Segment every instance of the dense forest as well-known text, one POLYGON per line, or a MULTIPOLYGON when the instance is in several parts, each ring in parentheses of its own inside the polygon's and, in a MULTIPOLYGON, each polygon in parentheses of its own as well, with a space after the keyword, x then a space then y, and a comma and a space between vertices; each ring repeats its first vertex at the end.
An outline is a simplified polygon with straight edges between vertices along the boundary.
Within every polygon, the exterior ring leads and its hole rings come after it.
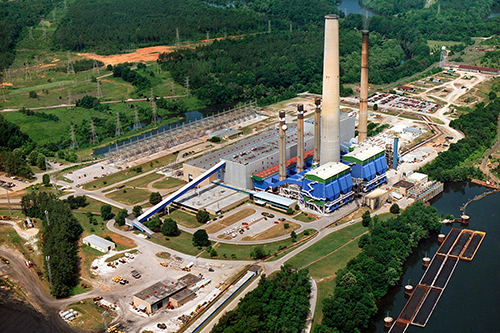
POLYGON ((37 193, 34 192, 23 197, 21 201, 22 212, 27 216, 43 219, 42 232, 43 234, 42 249, 44 257, 49 258, 49 263, 45 262, 46 274, 50 281, 51 293, 54 297, 59 298, 68 297, 72 288, 78 283, 78 260, 76 247, 76 243, 83 231, 82 227, 72 213, 69 204, 59 200, 52 194, 43 192, 37 193))
MULTIPOLYGON (((323 30, 317 29, 308 31, 281 32, 272 34, 260 34, 238 39, 221 40, 206 46, 201 46, 195 49, 185 49, 177 52, 160 54, 158 61, 169 71, 177 82, 181 83, 189 76, 190 86, 196 96, 208 104, 227 103, 239 98, 256 99, 263 105, 294 97, 297 93, 307 91, 320 94, 322 88, 323 38, 323 30)), ((430 55, 429 47, 422 45, 417 54, 413 54, 413 58, 406 61, 407 56, 397 40, 386 39, 380 34, 373 32, 370 39, 371 54, 370 63, 370 82, 374 84, 385 84, 422 70, 439 59, 435 56, 430 55)), ((359 83, 361 55, 361 34, 358 30, 363 27, 361 20, 341 21, 340 51, 341 83, 359 83)), ((351 89, 343 89, 341 94, 353 94, 351 89)))
POLYGON ((395 285, 399 282, 402 271, 403 264, 422 238, 428 237, 430 232, 435 232, 441 228, 435 208, 418 202, 407 208, 399 215, 381 223, 376 216, 369 223, 372 229, 370 233, 362 236, 359 242, 362 252, 355 258, 348 262, 347 266, 338 272, 335 281, 336 286, 333 294, 324 300, 323 307, 323 319, 321 325, 316 327, 315 333, 324 333, 329 332, 346 333, 359 332, 361 328, 366 328, 371 318, 377 311, 376 302, 386 295, 390 287, 395 285))
POLYGON ((469 112, 462 115, 457 119, 450 122, 450 126, 464 133, 465 137, 456 143, 451 144, 448 150, 442 152, 431 162, 420 168, 420 171, 427 174, 433 179, 441 181, 461 181, 473 178, 482 178, 483 174, 480 170, 466 162, 473 162, 482 155, 485 150, 492 146, 497 137, 498 123, 498 119, 500 112, 500 99, 494 93, 489 95, 495 98, 489 104, 479 103, 469 112))
POLYGON ((9 122, 0 114, 0 171, 5 171, 6 173, 13 174, 30 179, 33 174, 25 159, 26 151, 32 149, 33 143, 31 139, 26 134, 21 132, 19 126, 9 122))
POLYGON ((244 332, 248 333, 277 332, 282 332, 297 333, 302 332, 305 327, 306 318, 310 310, 310 302, 309 297, 311 290, 311 286, 307 270, 302 270, 298 271, 290 266, 282 266, 281 270, 269 277, 263 276, 259 282, 259 286, 255 289, 247 294, 240 301, 237 308, 233 311, 227 312, 222 316, 217 324, 212 328, 211 333, 237 333, 244 332))
POLYGON ((0 71, 9 67, 14 60, 15 56, 15 48, 16 44, 23 32, 26 32, 26 27, 33 26, 39 23, 41 19, 57 6, 62 0, 28 0, 18 1, 0 0, 0 71))

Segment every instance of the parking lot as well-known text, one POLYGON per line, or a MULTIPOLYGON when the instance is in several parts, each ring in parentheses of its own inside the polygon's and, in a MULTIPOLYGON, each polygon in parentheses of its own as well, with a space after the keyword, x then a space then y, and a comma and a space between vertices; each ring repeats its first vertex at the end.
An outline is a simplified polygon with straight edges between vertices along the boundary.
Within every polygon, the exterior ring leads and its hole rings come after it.
POLYGON ((105 163, 97 163, 74 171, 72 171, 65 174, 64 173, 64 177, 69 179, 73 181, 73 185, 76 186, 93 181, 94 180, 115 173, 119 171, 119 169, 105 163))
POLYGON ((441 105, 434 103, 415 98, 407 97, 399 95, 388 93, 375 93, 368 97, 368 102, 371 103, 377 104, 381 107, 389 107, 421 112, 427 113, 431 113, 436 111, 441 105))

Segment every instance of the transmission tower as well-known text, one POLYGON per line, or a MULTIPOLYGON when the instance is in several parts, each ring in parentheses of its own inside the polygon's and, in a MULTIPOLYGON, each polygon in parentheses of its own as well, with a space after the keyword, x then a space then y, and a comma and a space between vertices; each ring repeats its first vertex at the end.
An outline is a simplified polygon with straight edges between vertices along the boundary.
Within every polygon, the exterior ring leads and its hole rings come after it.
POLYGON ((4 69, 4 76, 5 78, 9 78, 10 80, 11 76, 11 71, 9 67, 8 69, 4 69))
POLYGON ((71 147, 74 149, 78 148, 77 147, 77 145, 75 133, 73 125, 71 125, 70 128, 71 138, 72 142, 71 147))
POLYGON ((440 13, 441 8, 440 4, 438 4, 438 8, 437 15, 441 14, 440 13))
POLYGON ((133 129, 134 127, 134 129, 138 129, 140 128, 140 124, 138 112, 137 108, 136 106, 134 111, 135 117, 135 121, 133 129))
POLYGON ((98 142, 95 128, 93 120, 90 120, 91 132, 91 140, 92 144, 94 144, 98 142))
POLYGON ((94 56, 93 61, 93 75, 95 76, 100 75, 100 70, 96 59, 94 56))
POLYGON ((180 49, 178 48, 180 48, 180 43, 179 30, 180 29, 176 28, 176 48, 180 49))
POLYGON ((291 22, 289 25, 290 35, 292 33, 293 29, 293 25, 291 22))
POLYGON ((173 96, 175 93, 175 88, 173 80, 171 83, 171 92, 173 96))
POLYGON ((25 81, 27 81, 27 82, 31 81, 32 77, 31 79, 31 75, 28 64, 25 69, 25 81))
POLYGON ((206 44, 208 45, 210 40, 209 39, 209 32, 207 29, 206 36, 207 36, 206 40, 206 44))
POLYGON ((228 28, 224 27, 224 39, 227 39, 227 29, 228 28))
POLYGON ((268 24, 268 33, 271 33, 271 22, 269 19, 268 24))
POLYGON ((152 122, 155 126, 158 122, 157 107, 156 103, 156 99, 153 93, 153 89, 151 89, 151 99, 150 97, 152 104, 152 122))
POLYGON ((102 94, 101 88, 101 84, 100 80, 97 80, 97 92, 96 96, 99 100, 100 99, 103 97, 102 94))
POLYGON ((189 76, 186 76, 185 81, 186 94, 189 96, 190 92, 189 87, 189 76))
POLYGON ((64 0, 64 9, 67 9, 67 0, 64 0))
POLYGON ((117 112, 117 123, 116 127, 115 136, 118 136, 122 134, 123 133, 121 125, 120 120, 119 112, 117 112))
POLYGON ((68 51, 67 56, 68 60, 67 61, 67 72, 68 76, 70 74, 75 74, 75 73, 72 61, 71 60, 70 54, 68 51))
POLYGON ((68 90, 68 110, 71 110, 72 109, 71 100, 71 92, 72 91, 68 90))
POLYGON ((57 10, 55 6, 54 9, 52 12, 53 20, 53 24, 55 22, 56 18, 56 10, 57 10))
POLYGON ((32 41, 34 39, 33 36, 33 32, 32 34, 33 28, 33 26, 30 26, 29 29, 29 37, 32 41))
POLYGON ((441 51, 440 62, 440 66, 441 68, 445 68, 446 65, 447 51, 445 46, 442 46, 441 51))
POLYGON ((46 37, 46 27, 44 21, 44 19, 42 18, 40 23, 42 27, 43 34, 42 35, 42 39, 45 39, 46 37))

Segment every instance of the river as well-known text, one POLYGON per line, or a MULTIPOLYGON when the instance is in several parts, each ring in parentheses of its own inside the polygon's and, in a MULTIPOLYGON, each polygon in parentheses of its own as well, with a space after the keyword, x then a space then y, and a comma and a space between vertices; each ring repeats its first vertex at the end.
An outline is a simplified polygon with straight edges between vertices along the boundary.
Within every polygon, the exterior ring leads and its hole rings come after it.
MULTIPOLYGON (((487 232, 486 236, 472 262, 460 261, 457 266, 450 280, 425 328, 409 326, 407 333, 428 332, 471 332, 478 333, 499 331, 496 319, 498 312, 498 304, 500 297, 500 275, 498 269, 500 265, 500 214, 500 194, 493 194, 471 203, 468 207, 466 212, 470 217, 470 224, 465 228, 487 232)), ((416 286, 420 280, 424 272, 421 261, 426 254, 432 258, 439 246, 436 235, 430 239, 422 242, 410 257, 405 266, 405 272, 400 284, 392 289, 388 295, 379 302, 379 312, 366 332, 384 332, 383 319, 387 314, 396 319, 399 315, 407 301, 404 295, 403 285, 407 284, 409 279, 411 285, 416 286)), ((460 216, 460 207, 472 197, 490 190, 470 183, 445 184, 445 191, 438 197, 433 200, 432 205, 437 208, 439 214, 452 214, 456 217, 460 216)), ((464 228, 455 222, 452 226, 445 225, 441 230, 446 235, 452 227, 464 228)))

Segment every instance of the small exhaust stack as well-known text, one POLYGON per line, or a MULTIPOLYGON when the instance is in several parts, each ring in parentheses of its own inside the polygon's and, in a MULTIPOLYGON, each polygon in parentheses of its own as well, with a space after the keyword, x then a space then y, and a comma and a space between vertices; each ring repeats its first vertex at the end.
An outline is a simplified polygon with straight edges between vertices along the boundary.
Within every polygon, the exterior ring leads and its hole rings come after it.
POLYGON ((285 123, 285 111, 281 110, 280 112, 279 110, 279 179, 280 181, 286 179, 286 143, 285 138, 286 140, 286 134, 287 126, 285 123))
POLYGON ((321 108, 320 110, 321 99, 316 97, 315 102, 315 108, 314 129, 314 152, 313 161, 315 165, 318 165, 320 161, 320 151, 321 135, 320 131, 321 117, 321 108))
POLYGON ((363 29, 362 34, 362 48, 361 71, 360 104, 359 115, 358 138, 358 143, 364 142, 367 138, 367 110, 368 88, 368 80, 369 58, 369 31, 363 29))
POLYGON ((332 14, 325 16, 325 32, 324 55, 323 83, 322 100, 321 137, 321 144, 320 159, 322 165, 331 162, 340 162, 340 97, 339 58, 339 16, 332 14))
POLYGON ((304 113, 303 105, 298 103, 297 110, 298 117, 297 124, 297 172, 301 172, 304 171, 304 117, 303 113, 304 113))

